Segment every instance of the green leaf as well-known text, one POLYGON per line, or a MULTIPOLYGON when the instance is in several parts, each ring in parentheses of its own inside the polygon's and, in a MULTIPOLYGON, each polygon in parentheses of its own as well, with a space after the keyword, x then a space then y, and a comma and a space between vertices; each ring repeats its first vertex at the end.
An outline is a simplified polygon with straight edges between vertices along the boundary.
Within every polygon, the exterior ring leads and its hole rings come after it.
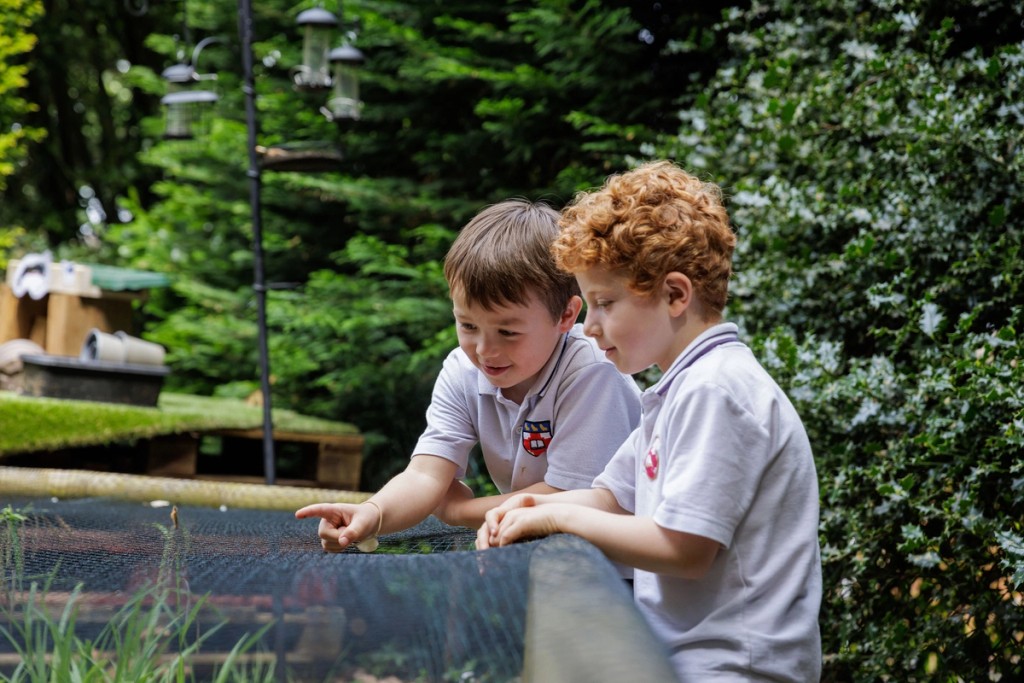
POLYGON ((1005 224, 1006 218, 1006 208, 1002 205, 992 207, 988 214, 988 221, 989 225, 996 228, 1000 228, 1005 224))

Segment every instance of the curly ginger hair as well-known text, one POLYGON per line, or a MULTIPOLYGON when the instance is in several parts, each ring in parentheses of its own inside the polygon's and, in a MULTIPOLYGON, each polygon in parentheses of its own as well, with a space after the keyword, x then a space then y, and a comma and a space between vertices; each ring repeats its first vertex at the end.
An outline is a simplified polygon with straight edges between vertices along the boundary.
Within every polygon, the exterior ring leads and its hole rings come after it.
POLYGON ((680 272, 690 279, 703 305, 719 314, 725 307, 732 268, 731 262, 736 240, 718 186, 703 182, 667 160, 647 163, 627 172, 610 176, 601 189, 579 193, 563 211, 559 223, 561 232, 551 249, 558 267, 572 274, 596 265, 625 273, 631 288, 638 293, 648 295, 656 292, 669 272, 680 272))

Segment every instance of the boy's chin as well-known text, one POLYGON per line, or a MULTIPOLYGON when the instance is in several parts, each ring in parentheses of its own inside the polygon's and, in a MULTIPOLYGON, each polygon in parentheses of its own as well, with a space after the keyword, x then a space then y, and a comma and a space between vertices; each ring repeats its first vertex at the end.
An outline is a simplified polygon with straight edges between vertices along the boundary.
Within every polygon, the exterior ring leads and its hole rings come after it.
POLYGON ((487 378, 493 386, 500 390, 505 397, 511 400, 518 402, 528 393, 532 383, 521 382, 511 383, 507 381, 495 381, 495 379, 487 378))
POLYGON ((639 370, 634 369, 619 356, 609 357, 608 359, 616 368, 620 373, 627 374, 632 374, 639 371, 639 370))
POLYGON ((518 386, 518 383, 511 383, 507 381, 503 381, 499 378, 495 378, 487 377, 489 383, 496 388, 507 392, 514 389, 518 386))

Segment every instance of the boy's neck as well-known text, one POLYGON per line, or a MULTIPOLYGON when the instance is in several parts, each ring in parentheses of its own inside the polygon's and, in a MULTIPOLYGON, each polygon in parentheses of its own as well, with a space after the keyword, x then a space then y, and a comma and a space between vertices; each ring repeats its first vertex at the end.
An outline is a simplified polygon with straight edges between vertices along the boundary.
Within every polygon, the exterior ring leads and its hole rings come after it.
MULTIPOLYGON (((680 318, 676 333, 677 342, 673 361, 683 354, 701 334, 725 321, 719 313, 705 318, 696 311, 689 311, 680 318)), ((668 369, 662 367, 663 371, 668 369)))
POLYGON ((695 324, 688 326, 684 333, 686 340, 685 346, 689 346, 694 340, 708 330, 722 323, 723 319, 721 315, 709 320, 702 320, 695 324))

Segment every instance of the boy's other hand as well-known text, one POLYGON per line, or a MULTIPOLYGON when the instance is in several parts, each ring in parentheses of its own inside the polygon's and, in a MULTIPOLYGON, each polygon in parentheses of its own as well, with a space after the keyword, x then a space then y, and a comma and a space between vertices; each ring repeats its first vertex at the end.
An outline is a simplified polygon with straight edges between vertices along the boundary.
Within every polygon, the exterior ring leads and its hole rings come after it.
MULTIPOLYGON (((522 541, 536 540, 563 531, 562 525, 569 515, 583 508, 576 505, 555 503, 536 506, 530 505, 510 510, 503 516, 495 532, 489 533, 487 541, 489 547, 499 547, 522 541)), ((480 541, 480 536, 478 532, 478 548, 480 541)))
POLYGON ((295 514, 297 519, 319 517, 318 535, 321 540, 321 545, 326 552, 340 552, 353 543, 361 541, 374 533, 379 524, 379 511, 374 505, 333 503, 312 504, 297 510, 295 514))
POLYGON ((531 494, 519 494, 508 499, 500 505, 486 512, 484 522, 478 531, 476 545, 477 549, 484 549, 501 545, 498 538, 499 530, 507 513, 518 508, 535 507, 542 496, 531 494))

